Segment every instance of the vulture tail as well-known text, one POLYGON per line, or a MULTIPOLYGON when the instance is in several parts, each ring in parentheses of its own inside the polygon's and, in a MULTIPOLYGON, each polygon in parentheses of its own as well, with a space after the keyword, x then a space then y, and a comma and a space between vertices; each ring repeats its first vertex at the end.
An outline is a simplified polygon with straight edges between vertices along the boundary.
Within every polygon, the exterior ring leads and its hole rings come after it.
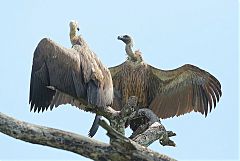
POLYGON ((102 116, 96 115, 94 121, 90 130, 89 131, 88 135, 89 137, 93 137, 96 133, 99 127, 99 124, 98 124, 102 116))

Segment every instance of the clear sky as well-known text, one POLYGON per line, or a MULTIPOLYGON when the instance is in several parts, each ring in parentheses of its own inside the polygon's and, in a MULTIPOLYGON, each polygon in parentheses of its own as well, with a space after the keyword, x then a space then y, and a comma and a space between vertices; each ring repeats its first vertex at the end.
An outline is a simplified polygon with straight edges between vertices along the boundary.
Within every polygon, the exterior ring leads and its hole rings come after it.
MULTIPOLYGON (((142 50, 144 61, 161 69, 173 69, 187 63, 193 64, 211 73, 221 82, 223 94, 216 108, 206 118, 198 113, 193 113, 161 121, 167 129, 176 132, 177 136, 173 138, 178 147, 163 147, 157 141, 149 147, 158 152, 163 153, 180 160, 237 160, 239 156, 239 126, 238 121, 239 113, 238 74, 238 0, 172 0, 168 1, 160 0, 139 1, 135 0, 107 1, 70 1, 62 2, 58 0, 14 1, 1 1, 0 10, 0 18, 1 22, 0 33, 0 61, 0 111, 15 118, 36 124, 57 128, 77 133, 86 136, 94 118, 93 114, 87 113, 70 106, 62 106, 57 109, 38 114, 29 111, 28 99, 29 95, 29 86, 33 52, 38 43, 42 38, 47 37, 66 47, 71 47, 69 39, 69 21, 75 19, 80 23, 80 32, 105 65, 109 66, 115 66, 126 60, 123 42, 117 41, 117 36, 127 33, 134 38, 135 48, 142 50)), ((9 137, 0 133, 0 160, 88 160, 73 153, 23 142, 9 137)), ((101 127, 94 139, 109 142, 105 132, 101 127)))

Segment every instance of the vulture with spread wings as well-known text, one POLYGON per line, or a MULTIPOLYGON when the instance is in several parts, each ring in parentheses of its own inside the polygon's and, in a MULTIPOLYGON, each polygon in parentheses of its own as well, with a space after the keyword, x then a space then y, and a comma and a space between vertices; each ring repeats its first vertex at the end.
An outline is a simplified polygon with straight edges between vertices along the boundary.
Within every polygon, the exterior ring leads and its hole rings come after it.
POLYGON ((42 39, 35 50, 33 60, 30 84, 30 93, 29 102, 31 105, 31 110, 38 111, 38 112, 47 110, 49 107, 51 111, 55 105, 56 107, 62 104, 70 104, 80 108, 83 106, 93 105, 99 107, 103 107, 107 105, 111 105, 113 100, 113 88, 111 75, 108 69, 100 61, 97 57, 90 49, 82 37, 77 35, 78 25, 76 21, 70 21, 70 37, 73 48, 65 48, 46 38, 42 39))
MULTIPOLYGON (((188 64, 173 70, 164 70, 158 69, 144 62, 142 58, 140 50, 134 51, 132 50, 133 42, 132 38, 128 35, 127 35, 117 37, 126 44, 125 49, 128 56, 127 60, 123 63, 117 66, 110 68, 111 75, 112 75, 114 91, 114 97, 113 108, 119 110, 125 105, 130 95, 131 96, 137 96, 138 100, 138 107, 143 108, 149 108, 162 119, 183 115, 192 111, 199 112, 206 116, 215 106, 222 94, 221 89, 221 85, 215 77, 209 73, 195 66, 188 64)), ((131 128, 135 128, 133 123, 131 128)))

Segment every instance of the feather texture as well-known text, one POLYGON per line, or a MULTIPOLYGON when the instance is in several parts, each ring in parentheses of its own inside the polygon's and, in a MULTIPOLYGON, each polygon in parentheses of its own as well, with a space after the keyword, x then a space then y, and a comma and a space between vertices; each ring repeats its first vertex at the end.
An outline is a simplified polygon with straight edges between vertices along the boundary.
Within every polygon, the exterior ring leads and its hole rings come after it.
POLYGON ((39 43, 34 53, 31 77, 29 102, 31 105, 31 110, 38 111, 38 112, 47 110, 50 106, 51 111, 55 105, 56 106, 69 103, 80 108, 89 104, 95 105, 98 107, 102 107, 111 104, 113 99, 113 89, 111 76, 109 70, 105 67, 103 65, 93 52, 88 47, 88 46, 84 40, 81 41, 82 45, 76 45, 70 49, 65 48, 44 37, 39 43))
MULTIPOLYGON (((117 66, 110 68, 111 75, 112 75, 114 91, 114 96, 113 107, 119 111, 127 102, 128 96, 136 96, 138 99, 138 108, 150 108, 159 118, 166 118, 183 115, 192 111, 199 112, 207 116, 208 112, 211 112, 212 106, 216 107, 216 102, 218 102, 222 94, 220 82, 211 74, 193 65, 187 64, 173 70, 161 70, 149 65, 143 61, 142 54, 139 50, 133 52, 132 48, 133 44, 133 39, 128 34, 117 38, 125 43, 125 51, 128 56, 125 62, 117 66)), ((143 122, 140 118, 140 120, 127 121, 134 132, 143 122)))
POLYGON ((215 107, 217 102, 222 94, 221 90, 221 86, 218 80, 213 76, 209 73, 195 66, 188 64, 182 66, 174 70, 161 70, 151 66, 143 62, 137 63, 128 60, 118 66, 110 68, 113 80, 114 92, 115 94, 113 107, 118 110, 126 104, 129 96, 138 96, 138 104, 139 108, 144 108, 148 107, 154 111, 160 118, 166 118, 183 115, 192 111, 199 112, 207 116, 208 112, 212 111, 212 106, 215 107))

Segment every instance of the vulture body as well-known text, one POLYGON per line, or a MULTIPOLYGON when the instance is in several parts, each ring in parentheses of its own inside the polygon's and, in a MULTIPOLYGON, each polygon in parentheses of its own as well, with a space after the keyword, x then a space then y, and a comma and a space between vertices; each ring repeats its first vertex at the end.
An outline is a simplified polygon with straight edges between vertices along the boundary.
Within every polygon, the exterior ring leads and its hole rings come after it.
MULTIPOLYGON (((149 108, 159 117, 164 119, 185 114, 192 111, 199 112, 207 116, 208 112, 212 110, 212 107, 215 107, 219 99, 222 94, 221 89, 221 85, 215 77, 209 73, 193 65, 187 64, 173 70, 164 70, 158 69, 144 62, 140 51, 133 52, 132 48, 133 44, 131 36, 126 35, 122 36, 119 36, 118 39, 123 41, 126 45, 125 50, 128 56, 127 60, 123 63, 117 66, 109 68, 113 79, 114 95, 113 108, 120 110, 127 102, 129 96, 137 96, 138 100, 138 108, 149 108)), ((141 123, 139 122, 130 122, 130 126, 134 131, 141 123)))
POLYGON ((70 37, 73 47, 69 49, 61 46, 46 38, 42 39, 35 50, 33 60, 30 84, 30 91, 29 102, 31 106, 31 110, 42 112, 48 109, 52 110, 54 106, 57 107, 62 104, 70 104, 80 108, 83 106, 94 105, 92 106, 103 107, 107 105, 111 105, 113 100, 113 91, 111 74, 108 69, 104 66, 93 52, 89 48, 87 44, 82 37, 77 35, 78 25, 75 21, 70 21, 70 37))

